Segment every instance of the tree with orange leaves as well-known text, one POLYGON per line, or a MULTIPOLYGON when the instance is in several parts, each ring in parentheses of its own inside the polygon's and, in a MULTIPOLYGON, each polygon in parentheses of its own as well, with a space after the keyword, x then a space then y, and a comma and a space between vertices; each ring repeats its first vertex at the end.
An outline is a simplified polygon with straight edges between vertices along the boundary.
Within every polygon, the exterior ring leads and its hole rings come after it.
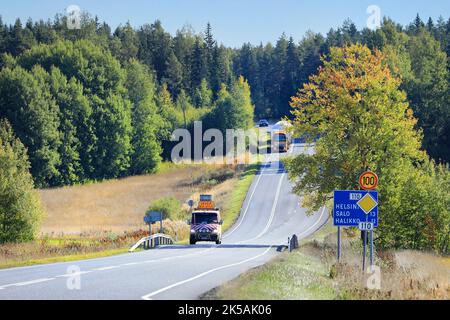
POLYGON ((314 196, 313 202, 316 208, 323 205, 323 198, 336 189, 358 189, 358 177, 364 170, 371 170, 378 173, 382 182, 391 175, 390 171, 416 160, 423 158, 423 153, 419 151, 421 138, 420 134, 413 129, 416 122, 408 105, 405 93, 399 90, 400 81, 391 75, 388 67, 383 62, 384 55, 378 51, 372 53, 367 47, 360 45, 353 45, 343 48, 332 48, 328 57, 322 58, 323 64, 318 73, 310 77, 310 82, 305 85, 291 101, 292 113, 294 117, 293 124, 297 134, 312 142, 316 137, 320 137, 316 143, 314 155, 301 155, 290 161, 291 177, 305 175, 296 185, 296 191, 314 196))
MULTIPOLYGON (((329 56, 322 58, 323 66, 298 93, 291 101, 293 118, 292 123, 296 136, 302 137, 311 143, 315 141, 315 154, 301 154, 286 161, 290 178, 295 182, 294 191, 303 197, 303 205, 313 211, 323 206, 326 200, 331 200, 333 190, 358 190, 358 177, 363 171, 372 170, 378 174, 380 182, 379 188, 380 224, 378 231, 380 242, 386 246, 397 247, 434 248, 442 252, 448 251, 448 229, 449 215, 445 208, 449 199, 445 192, 440 191, 433 175, 425 172, 437 172, 443 168, 435 169, 434 165, 428 161, 426 153, 420 150, 422 134, 414 129, 416 121, 408 104, 405 93, 398 89, 401 82, 390 73, 384 55, 378 51, 372 52, 364 45, 353 45, 342 48, 331 48, 329 56), (430 225, 426 222, 429 217, 443 227, 431 230, 438 240, 428 241, 424 235, 430 232, 430 225), (420 187, 426 185, 436 191, 431 197, 420 187), (417 203, 410 199, 422 199, 417 203)), ((444 175, 447 184, 450 175, 444 175)))

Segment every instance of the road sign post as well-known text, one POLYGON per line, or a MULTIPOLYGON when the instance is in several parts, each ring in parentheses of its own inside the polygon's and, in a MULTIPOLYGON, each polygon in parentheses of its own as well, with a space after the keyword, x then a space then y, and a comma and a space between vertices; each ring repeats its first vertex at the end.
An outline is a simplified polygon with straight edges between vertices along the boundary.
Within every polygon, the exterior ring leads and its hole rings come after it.
POLYGON ((363 256, 362 267, 365 271, 366 262, 368 233, 370 230, 370 264, 372 267, 373 261, 373 229, 378 226, 378 191, 350 190, 337 190, 334 192, 333 219, 334 225, 338 227, 337 244, 337 260, 340 261, 341 253, 341 240, 340 227, 343 226, 357 227, 363 232, 363 256))
POLYGON ((192 211, 194 204, 194 202, 191 198, 189 201, 188 199, 188 204, 190 208, 191 212, 192 211))
MULTIPOLYGON (((360 175, 359 182, 361 189, 366 190, 373 190, 377 188, 378 184, 378 178, 377 174, 371 171, 366 171, 360 175)), ((360 228, 364 233, 363 256, 363 272, 365 269, 366 247, 367 245, 367 232, 370 231, 370 267, 372 271, 373 259, 373 227, 370 230, 366 229, 362 230, 360 226, 360 228)))
POLYGON ((163 230, 163 224, 162 213, 157 211, 148 211, 144 217, 144 222, 148 224, 149 224, 149 229, 150 237, 152 234, 152 224, 153 224, 159 221, 160 223, 160 231, 162 234, 163 230))
POLYGON ((340 226, 338 226, 337 239, 337 259, 338 263, 340 262, 341 248, 340 226))
POLYGON ((373 265, 373 230, 371 230, 370 233, 370 270, 372 273, 373 265))
MULTIPOLYGON (((367 243, 367 230, 364 230, 364 235, 363 252, 363 258, 362 267, 363 273, 365 270, 366 253, 367 243)), ((366 222, 368 222, 368 215, 366 215, 366 222)))

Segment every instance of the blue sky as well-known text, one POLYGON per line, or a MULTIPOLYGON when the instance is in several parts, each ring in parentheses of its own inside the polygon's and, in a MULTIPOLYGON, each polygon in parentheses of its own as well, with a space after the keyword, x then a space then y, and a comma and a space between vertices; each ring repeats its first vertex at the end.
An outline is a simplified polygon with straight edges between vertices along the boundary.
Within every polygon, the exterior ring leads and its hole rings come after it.
POLYGON ((357 24, 358 28, 365 27, 368 16, 365 11, 370 4, 379 5, 383 16, 388 16, 402 24, 406 24, 412 21, 418 12, 425 21, 430 16, 436 20, 441 14, 447 20, 450 16, 450 0, 349 0, 345 1, 329 0, 277 0, 133 0, 123 1, 109 0, 50 0, 28 1, 20 0, 6 1, 2 0, 0 12, 4 22, 11 23, 18 17, 26 21, 30 16, 33 20, 53 18, 56 13, 64 13, 67 6, 74 4, 105 21, 114 28, 121 23, 129 21, 134 26, 139 26, 145 23, 150 23, 157 19, 161 20, 165 29, 173 34, 185 24, 191 25, 195 31, 203 31, 207 22, 211 22, 215 38, 226 45, 236 47, 245 42, 250 42, 254 44, 273 42, 284 32, 289 36, 293 36, 295 40, 300 40, 307 30, 325 33, 332 27, 339 27, 345 19, 349 18, 357 24))

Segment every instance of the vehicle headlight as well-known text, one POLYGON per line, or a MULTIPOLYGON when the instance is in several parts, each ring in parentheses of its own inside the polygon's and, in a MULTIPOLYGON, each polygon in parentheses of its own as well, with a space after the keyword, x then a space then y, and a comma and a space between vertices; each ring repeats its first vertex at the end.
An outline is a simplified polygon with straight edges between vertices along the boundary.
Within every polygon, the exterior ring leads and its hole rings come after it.
POLYGON ((216 229, 212 231, 212 234, 217 234, 218 232, 218 230, 216 229))
POLYGON ((190 231, 191 234, 195 233, 195 231, 196 230, 192 229, 190 231))

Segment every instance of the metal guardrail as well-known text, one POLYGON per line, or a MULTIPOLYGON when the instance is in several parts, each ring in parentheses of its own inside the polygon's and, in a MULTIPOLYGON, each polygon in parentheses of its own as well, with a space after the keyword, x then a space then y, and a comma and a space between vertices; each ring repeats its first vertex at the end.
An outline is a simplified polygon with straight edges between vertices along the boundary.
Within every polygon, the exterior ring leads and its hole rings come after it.
POLYGON ((169 236, 161 233, 157 233, 147 237, 145 237, 141 239, 134 245, 129 249, 129 252, 132 252, 138 248, 138 247, 143 246, 144 249, 150 249, 160 245, 170 244, 174 244, 173 238, 169 236))
POLYGON ((290 253, 291 251, 299 247, 298 239, 297 235, 294 234, 292 237, 288 237, 288 249, 290 253))

